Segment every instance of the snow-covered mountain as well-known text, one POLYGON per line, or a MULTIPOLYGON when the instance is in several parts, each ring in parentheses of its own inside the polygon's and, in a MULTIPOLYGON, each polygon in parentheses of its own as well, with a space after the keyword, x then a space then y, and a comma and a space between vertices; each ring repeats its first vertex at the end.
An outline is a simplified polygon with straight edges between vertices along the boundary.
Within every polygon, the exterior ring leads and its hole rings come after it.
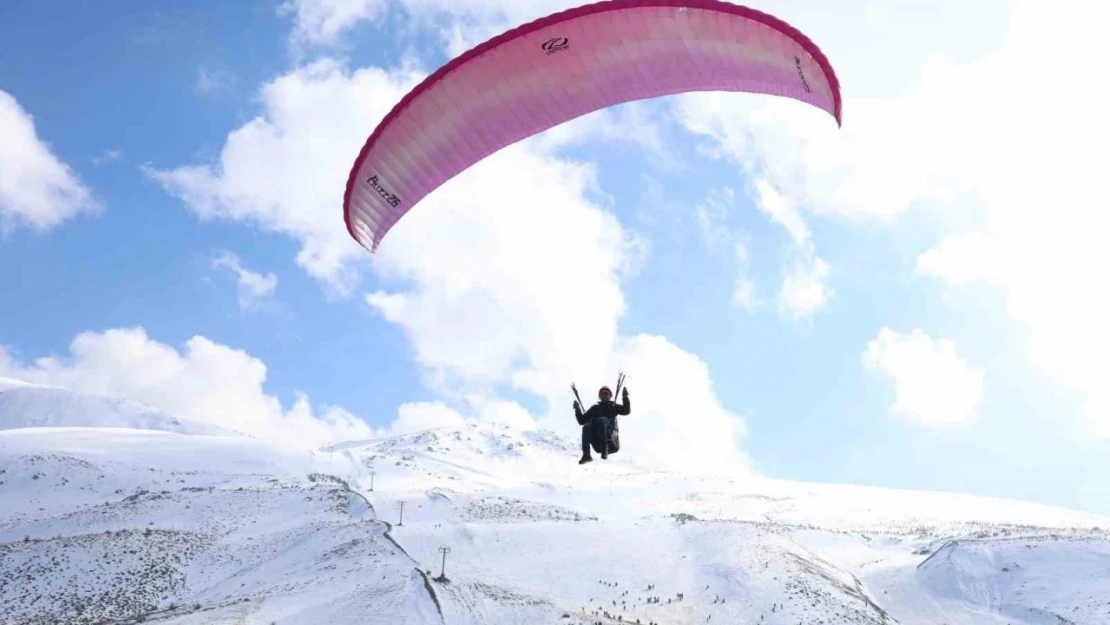
POLYGON ((148 429, 191 434, 225 435, 233 433, 228 429, 178 418, 163 411, 132 400, 78 393, 66 389, 40 385, 0 377, 0 430, 27 427, 107 427, 148 429))
POLYGON ((375 509, 396 519, 405 500, 404 524, 393 534, 419 562, 437 563, 439 546, 451 546, 441 600, 451 623, 512 622, 555 622, 554 616, 570 615, 561 622, 722 623, 808 624, 875 623, 930 624, 1110 624, 1110 519, 1049 506, 974 496, 843 485, 801 483, 746 476, 688 476, 636 466, 632 450, 579 467, 575 445, 544 435, 473 426, 463 431, 439 430, 333 448, 358 459, 364 468, 353 482, 365 490, 373 470, 375 509))
POLYGON ((634 449, 579 467, 576 441, 489 424, 335 445, 314 455, 281 451, 249 438, 134 429, 47 427, 0 430, 0 623, 333 624, 359 623, 764 624, 1094 625, 1110 623, 1110 519, 1048 506, 961 495, 781 481, 743 475, 689 476, 638 466, 634 449))
POLYGON ((315 471, 323 465, 309 456, 287 454, 245 438, 198 436, 152 431, 97 428, 29 428, 0 432, 0 613, 3 624, 80 624, 145 622, 188 623, 354 623, 353 614, 374 614, 383 623, 441 622, 412 561, 384 535, 389 526, 377 521, 368 503, 336 478, 315 471))

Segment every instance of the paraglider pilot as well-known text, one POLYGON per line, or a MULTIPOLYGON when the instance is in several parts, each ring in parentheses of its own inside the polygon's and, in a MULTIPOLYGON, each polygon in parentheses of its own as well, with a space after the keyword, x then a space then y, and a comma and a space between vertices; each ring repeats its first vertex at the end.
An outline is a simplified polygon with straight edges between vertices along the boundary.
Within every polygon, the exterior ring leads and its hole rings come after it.
POLYGON ((583 455, 578 464, 584 464, 592 461, 590 450, 592 442, 594 448, 600 451, 602 459, 607 459, 609 451, 610 429, 617 415, 630 415, 630 406, 627 387, 622 389, 622 406, 612 401, 612 392, 607 386, 603 386, 598 393, 599 401, 583 413, 578 401, 574 401, 574 408, 577 421, 582 426, 582 445, 583 455))

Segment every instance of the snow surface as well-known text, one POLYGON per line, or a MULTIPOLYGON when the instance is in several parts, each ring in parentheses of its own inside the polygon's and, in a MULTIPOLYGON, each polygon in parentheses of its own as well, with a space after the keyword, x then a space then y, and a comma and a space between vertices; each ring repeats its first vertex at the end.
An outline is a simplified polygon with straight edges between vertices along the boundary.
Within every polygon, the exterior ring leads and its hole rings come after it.
POLYGON ((552 434, 485 425, 338 444, 314 454, 283 450, 240 436, 205 435, 80 422, 79 415, 102 415, 102 399, 71 394, 38 395, 33 403, 0 403, 0 482, 0 623, 332 624, 395 623, 731 624, 1110 625, 1110 519, 1050 506, 962 495, 783 481, 742 475, 683 475, 639 464, 632 448, 579 467, 577 443, 552 434), (18 427, 18 423, 55 423, 55 407, 68 427, 18 427))

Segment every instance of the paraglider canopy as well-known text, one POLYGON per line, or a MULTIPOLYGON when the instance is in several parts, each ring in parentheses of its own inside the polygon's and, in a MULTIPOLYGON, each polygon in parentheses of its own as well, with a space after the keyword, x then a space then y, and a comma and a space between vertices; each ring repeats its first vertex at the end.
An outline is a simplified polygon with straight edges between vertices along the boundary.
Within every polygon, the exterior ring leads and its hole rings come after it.
POLYGON ((425 196, 451 178, 501 148, 585 114, 620 103, 692 91, 732 91, 784 96, 820 107, 841 123, 841 97, 837 78, 828 60, 804 34, 777 18, 749 8, 715 0, 610 0, 558 12, 500 34, 455 58, 422 81, 385 116, 364 145, 350 173, 344 199, 345 219, 350 236, 373 253, 389 229, 425 196))

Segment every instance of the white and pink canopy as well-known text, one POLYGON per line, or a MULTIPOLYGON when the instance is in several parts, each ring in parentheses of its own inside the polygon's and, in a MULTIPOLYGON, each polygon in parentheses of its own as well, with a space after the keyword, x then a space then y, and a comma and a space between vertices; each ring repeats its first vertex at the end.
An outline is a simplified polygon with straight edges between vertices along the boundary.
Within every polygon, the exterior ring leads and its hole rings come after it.
POLYGON ((806 102, 825 110, 841 123, 841 98, 838 81, 827 58, 805 35, 777 18, 752 9, 716 0, 609 0, 560 12, 518 27, 481 44, 447 63, 407 94, 378 125, 362 149, 349 176, 344 201, 345 218, 351 237, 373 252, 387 232, 426 195, 456 175, 501 148, 585 114, 625 102, 693 91, 736 91, 782 96, 806 102))

